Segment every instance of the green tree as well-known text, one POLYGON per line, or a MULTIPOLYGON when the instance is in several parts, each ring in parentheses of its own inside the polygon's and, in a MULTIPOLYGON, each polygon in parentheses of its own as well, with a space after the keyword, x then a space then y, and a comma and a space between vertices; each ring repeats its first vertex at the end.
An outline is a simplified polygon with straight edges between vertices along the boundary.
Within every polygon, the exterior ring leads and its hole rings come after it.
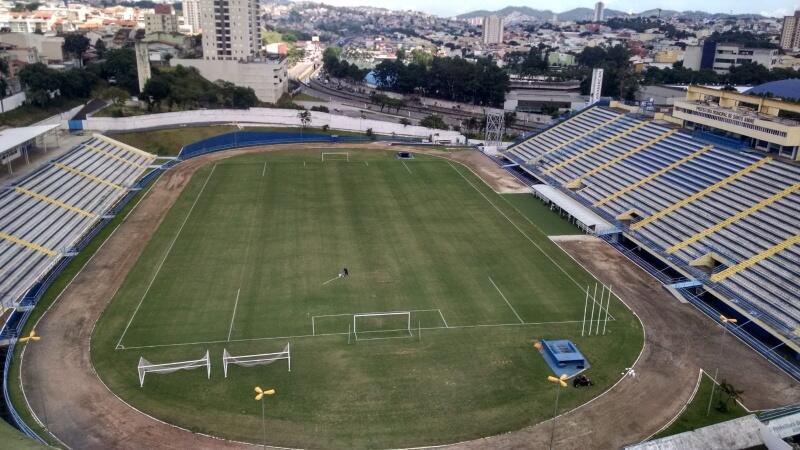
POLYGON ((299 119, 301 123, 302 128, 306 128, 307 127, 311 124, 312 118, 311 113, 308 111, 303 110, 303 111, 298 112, 297 116, 299 119))
POLYGON ((83 64, 83 56, 90 45, 89 39, 82 35, 77 33, 71 33, 64 36, 63 50, 68 54, 71 54, 79 60, 81 65, 83 64))
POLYGON ((167 80, 160 76, 157 75, 150 78, 145 85, 142 94, 148 103, 148 109, 151 111, 171 94, 171 86, 167 80))
POLYGON ((125 90, 121 88, 112 86, 105 89, 100 93, 100 98, 110 101, 116 106, 121 106, 130 98, 130 94, 125 90))
POLYGON ((427 116, 420 121, 420 126, 428 128, 441 129, 445 130, 449 128, 448 127, 441 116, 433 114, 427 116))
POLYGON ((101 39, 97 39, 97 40, 94 45, 95 52, 97 53, 98 58, 103 58, 105 53, 107 49, 105 42, 101 39))

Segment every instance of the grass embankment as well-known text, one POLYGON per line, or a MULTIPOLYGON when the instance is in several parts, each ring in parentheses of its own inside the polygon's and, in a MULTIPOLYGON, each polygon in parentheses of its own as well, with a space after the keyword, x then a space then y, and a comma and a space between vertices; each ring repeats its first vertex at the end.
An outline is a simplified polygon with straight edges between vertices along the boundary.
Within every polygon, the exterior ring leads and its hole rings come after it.
POLYGON ((68 110, 85 102, 85 99, 71 99, 65 100, 56 100, 55 103, 46 107, 38 107, 31 105, 23 105, 13 110, 0 114, 0 126, 17 127, 21 127, 28 126, 52 116, 68 110))
POLYGON ((5 449, 22 450, 41 450, 49 448, 30 439, 13 427, 2 420, 0 420, 0 447, 5 449))
POLYGON ((718 407, 720 401, 724 401, 727 397, 722 391, 718 384, 714 389, 714 394, 712 399, 712 387, 715 383, 708 375, 703 374, 698 390, 684 412, 667 428, 652 438, 656 439, 688 431, 741 417, 749 413, 737 402, 728 402, 728 411, 721 411, 718 407), (709 410, 709 401, 711 406, 709 410))
MULTIPOLYGON (((288 132, 300 133, 300 128, 278 127, 246 127, 242 129, 229 125, 216 125, 214 126, 205 126, 174 128, 159 130, 109 134, 110 137, 140 149, 162 156, 176 156, 183 146, 211 137, 235 131, 288 132)), ((335 130, 324 130, 317 128, 306 128, 306 132, 310 134, 351 135, 362 135, 359 133, 335 130)))
POLYGON ((411 161, 398 161, 391 152, 349 150, 349 161, 319 158, 321 150, 294 150, 239 156, 199 169, 149 242, 142 255, 98 323, 92 341, 92 363, 104 382, 127 402, 163 420, 198 432, 261 443, 261 405, 252 398, 253 386, 274 387, 278 393, 266 400, 268 444, 287 446, 343 448, 404 447, 452 442, 511 431, 546 419, 552 415, 553 387, 545 378, 552 373, 530 342, 537 338, 570 338, 590 360, 594 388, 562 390, 561 412, 584 403, 613 384, 638 355, 643 335, 637 319, 619 302, 612 302, 608 335, 601 337, 580 337, 580 321, 585 301, 580 288, 595 280, 547 238, 548 232, 570 232, 531 196, 511 199, 497 194, 464 167, 423 154, 411 161), (209 349, 213 361, 210 381, 202 370, 148 376, 142 389, 134 369, 140 355, 154 363, 200 358, 209 349), (221 356, 224 348, 235 355, 280 351, 290 341, 293 369, 288 373, 285 361, 257 367, 232 367, 227 379, 222 377, 221 356), (400 326, 389 319, 362 322, 358 342, 347 343, 353 312, 412 311, 412 334, 380 330, 400 326), (352 272, 345 280, 335 276, 344 265, 352 272), (362 341, 365 336, 387 339, 362 341))

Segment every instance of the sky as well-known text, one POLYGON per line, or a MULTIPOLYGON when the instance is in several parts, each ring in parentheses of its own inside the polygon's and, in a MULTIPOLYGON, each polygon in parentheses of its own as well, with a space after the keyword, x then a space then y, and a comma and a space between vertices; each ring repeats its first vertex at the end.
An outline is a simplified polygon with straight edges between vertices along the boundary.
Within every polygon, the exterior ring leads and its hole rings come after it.
MULTIPOLYGON (((595 0, 563 0, 559 1, 537 0, 530 0, 523 2, 502 3, 497 1, 473 0, 322 0, 323 3, 339 6, 369 6, 393 9, 411 9, 444 16, 452 16, 479 9, 497 10, 507 5, 516 6, 526 6, 537 9, 549 9, 557 13, 578 7, 594 7, 595 0)), ((761 0, 757 2, 750 0, 706 0, 702 1, 692 0, 605 0, 606 7, 627 12, 635 12, 658 8, 674 10, 702 10, 708 12, 758 13, 766 16, 779 17, 790 14, 796 9, 800 9, 800 3, 796 0, 761 0)))

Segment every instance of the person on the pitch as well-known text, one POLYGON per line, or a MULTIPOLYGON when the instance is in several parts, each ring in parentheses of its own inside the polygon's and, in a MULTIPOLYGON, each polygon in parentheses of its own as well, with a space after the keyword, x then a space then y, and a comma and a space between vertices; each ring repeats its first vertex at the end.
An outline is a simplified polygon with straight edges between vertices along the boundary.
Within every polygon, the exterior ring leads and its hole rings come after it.
POLYGON ((345 277, 349 276, 349 272, 348 268, 344 267, 342 271, 343 276, 345 277))

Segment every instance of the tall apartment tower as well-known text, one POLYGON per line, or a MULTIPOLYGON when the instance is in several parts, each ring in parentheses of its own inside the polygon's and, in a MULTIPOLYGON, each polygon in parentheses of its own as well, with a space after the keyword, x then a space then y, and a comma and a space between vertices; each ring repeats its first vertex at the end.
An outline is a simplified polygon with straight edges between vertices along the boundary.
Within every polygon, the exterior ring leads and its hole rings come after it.
POLYGON ((504 21, 502 17, 495 15, 492 15, 483 17, 483 43, 487 45, 495 44, 499 44, 503 42, 504 26, 504 21))
POLYGON ((202 28, 200 24, 200 0, 182 0, 182 7, 184 19, 184 24, 190 27, 192 34, 197 34, 201 32, 202 28))
POLYGON ((204 59, 215 60, 246 60, 260 53, 260 37, 259 4, 258 0, 200 0, 200 25, 203 31, 202 39, 204 59))
POLYGON ((597 2, 595 5, 593 21, 596 22, 602 22, 604 19, 604 3, 602 2, 597 2))
POLYGON ((783 27, 780 42, 780 47, 785 50, 800 49, 800 10, 796 10, 793 16, 785 16, 783 22, 783 27))

